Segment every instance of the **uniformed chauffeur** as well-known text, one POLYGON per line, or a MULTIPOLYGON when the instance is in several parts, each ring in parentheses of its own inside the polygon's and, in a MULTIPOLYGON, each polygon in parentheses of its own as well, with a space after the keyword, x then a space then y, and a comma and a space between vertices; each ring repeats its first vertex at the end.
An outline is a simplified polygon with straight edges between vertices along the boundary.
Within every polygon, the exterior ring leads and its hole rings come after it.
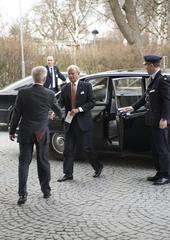
POLYGON ((154 185, 162 185, 170 183, 170 147, 168 141, 168 125, 170 122, 170 81, 167 77, 161 74, 160 64, 161 58, 160 56, 152 55, 145 55, 144 58, 144 64, 149 75, 150 75, 148 88, 141 98, 135 103, 132 106, 124 108, 124 112, 134 111, 145 105, 147 110, 145 118, 146 125, 151 126, 152 142, 152 155, 153 155, 156 172, 155 176, 149 177, 147 179, 148 181, 152 181, 154 185))

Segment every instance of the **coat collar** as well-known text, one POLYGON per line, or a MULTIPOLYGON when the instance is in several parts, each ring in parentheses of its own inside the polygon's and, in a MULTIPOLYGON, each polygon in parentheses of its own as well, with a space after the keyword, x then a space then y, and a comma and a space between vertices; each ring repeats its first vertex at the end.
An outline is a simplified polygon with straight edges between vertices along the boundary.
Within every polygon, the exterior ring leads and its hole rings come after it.
POLYGON ((161 73, 160 67, 159 69, 156 69, 158 70, 151 75, 149 76, 153 79, 156 77, 157 73, 161 73))
MULTIPOLYGON (((162 76, 161 74, 161 70, 159 70, 159 72, 158 70, 154 76, 154 77, 155 78, 151 78, 151 82, 149 83, 148 88, 152 86, 154 82, 162 76)), ((152 75, 150 76, 152 77, 152 75)))

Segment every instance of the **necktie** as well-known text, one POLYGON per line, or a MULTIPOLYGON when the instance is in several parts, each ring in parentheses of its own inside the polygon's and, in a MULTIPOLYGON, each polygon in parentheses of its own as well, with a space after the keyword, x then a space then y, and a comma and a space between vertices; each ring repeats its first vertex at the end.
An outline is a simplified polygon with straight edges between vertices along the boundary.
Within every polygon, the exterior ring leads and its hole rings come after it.
POLYGON ((52 76, 52 67, 50 67, 50 72, 52 76))
POLYGON ((55 80, 54 72, 52 67, 50 67, 50 71, 52 78, 51 87, 52 89, 56 87, 55 80))
POLYGON ((76 108, 76 85, 77 84, 73 83, 71 85, 71 107, 72 109, 76 108))
POLYGON ((149 85, 151 83, 153 79, 151 75, 149 78, 149 85))

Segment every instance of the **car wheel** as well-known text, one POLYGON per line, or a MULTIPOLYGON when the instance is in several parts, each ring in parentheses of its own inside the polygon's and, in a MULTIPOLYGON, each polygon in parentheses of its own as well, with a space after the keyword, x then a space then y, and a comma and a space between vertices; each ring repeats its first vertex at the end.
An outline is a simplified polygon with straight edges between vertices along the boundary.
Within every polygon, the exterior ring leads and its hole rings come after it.
POLYGON ((57 158, 57 160, 62 160, 63 156, 64 146, 64 134, 62 133, 56 133, 56 132, 52 134, 51 137, 51 142, 50 147, 55 154, 55 155, 57 158))

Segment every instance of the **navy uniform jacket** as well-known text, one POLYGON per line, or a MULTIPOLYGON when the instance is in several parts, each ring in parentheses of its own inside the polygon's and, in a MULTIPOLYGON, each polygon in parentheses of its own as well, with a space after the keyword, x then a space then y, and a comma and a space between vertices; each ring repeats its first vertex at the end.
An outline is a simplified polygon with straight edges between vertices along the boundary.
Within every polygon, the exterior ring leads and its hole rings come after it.
POLYGON ((19 123, 18 142, 23 143, 32 143, 33 139, 37 133, 46 135, 48 141, 49 141, 48 118, 48 113, 51 108, 61 119, 61 109, 57 104, 54 92, 40 85, 36 84, 31 87, 19 90, 17 98, 15 104, 13 113, 10 125, 10 135, 14 134, 19 123))
POLYGON ((159 126, 159 122, 161 118, 165 119, 169 122, 167 123, 170 124, 170 80, 166 77, 168 76, 163 76, 159 70, 154 79, 152 80, 143 96, 135 103, 131 106, 136 110, 142 106, 145 105, 147 110, 146 115, 146 125, 151 126, 159 126))
MULTIPOLYGON (((60 72, 58 67, 57 66, 53 66, 55 79, 56 85, 55 90, 54 88, 55 92, 58 92, 59 91, 58 84, 58 77, 64 81, 66 81, 66 79, 62 73, 60 72)), ((47 72, 46 82, 44 83, 44 87, 47 88, 49 88, 52 82, 52 75, 50 71, 49 66, 46 66, 47 72)))
MULTIPOLYGON (((91 84, 86 82, 79 81, 77 86, 76 97, 76 108, 81 107, 83 110, 83 112, 78 112, 76 115, 77 120, 81 130, 83 131, 87 131, 91 129, 93 124, 90 110, 95 106, 95 98, 93 93, 91 84)), ((61 90, 61 94, 59 99, 59 103, 61 107, 65 107, 65 113, 67 116, 68 111, 71 111, 71 83, 67 83, 61 90)))

